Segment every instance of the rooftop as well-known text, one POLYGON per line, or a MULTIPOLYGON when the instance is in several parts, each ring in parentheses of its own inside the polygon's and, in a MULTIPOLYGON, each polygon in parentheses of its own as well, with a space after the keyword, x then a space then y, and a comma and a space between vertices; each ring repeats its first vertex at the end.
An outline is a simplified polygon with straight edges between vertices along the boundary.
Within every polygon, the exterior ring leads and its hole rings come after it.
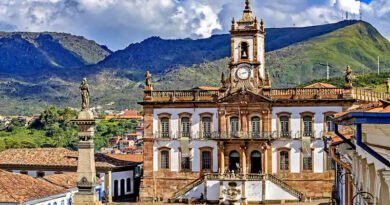
POLYGON ((54 185, 42 179, 32 177, 27 175, 12 173, 4 170, 0 170, 0 203, 20 203, 36 199, 45 198, 49 196, 69 192, 66 188, 54 185))
POLYGON ((44 176, 43 179, 53 184, 66 188, 70 188, 77 187, 77 173, 75 172, 73 173, 55 174, 44 176))
POLYGON ((125 161, 134 162, 143 162, 143 154, 108 154, 108 156, 109 156, 116 159, 125 161))
MULTIPOLYGON (((7 168, 19 166, 24 166, 46 167, 57 168, 62 170, 77 171, 78 152, 64 148, 35 148, 33 149, 10 149, 0 152, 0 168, 7 168)), ((116 168, 128 166, 134 166, 138 163, 135 162, 118 160, 107 155, 99 153, 95 153, 96 169, 99 170, 112 170, 116 168)))

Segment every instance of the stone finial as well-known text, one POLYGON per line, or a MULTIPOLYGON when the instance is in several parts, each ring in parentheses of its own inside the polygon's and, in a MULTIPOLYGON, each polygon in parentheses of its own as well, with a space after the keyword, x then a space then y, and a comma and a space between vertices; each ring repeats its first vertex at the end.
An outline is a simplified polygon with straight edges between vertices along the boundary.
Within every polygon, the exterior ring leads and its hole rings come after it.
POLYGON ((85 78, 84 77, 81 83, 79 88, 80 90, 82 102, 81 106, 82 108, 82 110, 88 110, 89 108, 89 96, 90 98, 89 86, 87 82, 87 79, 85 78))
POLYGON ((352 82, 353 78, 352 72, 352 68, 348 65, 345 72, 345 86, 343 87, 348 88, 352 88, 353 86, 352 82))
POLYGON ((267 72, 265 78, 265 87, 271 87, 271 81, 269 72, 267 72))
POLYGON ((260 31, 264 33, 265 32, 264 23, 263 19, 261 19, 260 24, 260 31))
POLYGON ((233 16, 231 23, 231 30, 235 30, 235 23, 236 25, 235 20, 233 16))
POLYGON ((250 4, 250 0, 246 0, 245 3, 245 8, 246 10, 250 10, 251 8, 250 4))
POLYGON ((145 75, 145 87, 146 85, 145 89, 146 91, 150 91, 154 89, 153 88, 151 80, 152 76, 150 72, 148 70, 145 75))
POLYGON ((223 71, 221 74, 221 84, 224 89, 226 87, 226 83, 224 73, 223 71))

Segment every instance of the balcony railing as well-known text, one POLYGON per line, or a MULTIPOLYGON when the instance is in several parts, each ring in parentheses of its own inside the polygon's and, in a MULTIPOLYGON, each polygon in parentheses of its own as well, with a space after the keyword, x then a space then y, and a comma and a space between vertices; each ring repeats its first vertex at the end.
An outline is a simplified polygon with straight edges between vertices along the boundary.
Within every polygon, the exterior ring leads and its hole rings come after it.
POLYGON ((197 132, 190 133, 186 132, 184 133, 180 132, 162 133, 157 133, 159 132, 154 133, 154 139, 167 140, 189 139, 192 140, 235 140, 244 139, 265 140, 282 139, 280 140, 287 139, 285 140, 294 139, 302 139, 302 137, 309 137, 315 139, 322 138, 324 134, 329 132, 318 132, 314 131, 310 132, 299 132, 301 131, 291 132, 293 131, 283 132, 274 131, 272 132, 209 132, 211 133, 197 132))

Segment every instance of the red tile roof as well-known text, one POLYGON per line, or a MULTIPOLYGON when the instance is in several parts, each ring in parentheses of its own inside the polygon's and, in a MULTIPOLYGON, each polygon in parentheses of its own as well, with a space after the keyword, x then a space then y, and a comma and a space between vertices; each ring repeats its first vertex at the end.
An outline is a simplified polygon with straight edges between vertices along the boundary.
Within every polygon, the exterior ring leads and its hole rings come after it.
POLYGON ((75 171, 74 173, 56 174, 45 176, 42 178, 49 182, 56 185, 66 188, 70 188, 77 187, 77 174, 75 171))
POLYGON ((315 83, 307 86, 304 88, 335 88, 337 87, 331 84, 318 82, 319 83, 315 83))
POLYGON ((67 189, 50 183, 42 179, 32 177, 27 175, 12 173, 4 170, 0 170, 0 203, 20 203, 32 200, 41 198, 45 198, 49 196, 68 192, 67 189))
POLYGON ((344 112, 342 112, 335 114, 335 118, 337 118, 347 114, 347 113, 354 112, 377 112, 379 113, 390 112, 390 102, 388 101, 381 100, 381 101, 364 104, 354 107, 344 112))
POLYGON ((143 155, 141 154, 108 154, 108 156, 109 156, 116 159, 125 161, 134 162, 143 162, 143 155))
MULTIPOLYGON (((62 167, 66 167, 76 169, 77 167, 78 156, 78 152, 64 148, 35 148, 33 149, 10 149, 0 152, 0 166, 16 166, 20 165, 25 166, 39 166, 62 167)), ((96 169, 109 169, 117 167, 135 165, 127 161, 122 161, 108 156, 100 153, 95 154, 96 169)))

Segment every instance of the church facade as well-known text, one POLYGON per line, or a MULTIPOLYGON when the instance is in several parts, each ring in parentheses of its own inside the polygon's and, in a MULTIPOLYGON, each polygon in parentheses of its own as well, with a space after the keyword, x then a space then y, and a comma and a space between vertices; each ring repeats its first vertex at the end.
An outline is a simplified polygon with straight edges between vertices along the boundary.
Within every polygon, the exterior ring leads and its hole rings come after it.
POLYGON ((142 104, 144 111, 144 174, 141 184, 140 198, 144 200, 160 200, 172 202, 194 200, 206 200, 210 203, 235 203, 299 201, 311 198, 330 198, 334 176, 332 161, 324 150, 323 137, 334 131, 332 114, 346 110, 355 104, 365 101, 375 101, 389 96, 385 94, 367 92, 352 87, 346 75, 346 86, 342 88, 319 83, 303 88, 278 89, 272 87, 270 77, 265 68, 265 33, 263 20, 258 21, 252 12, 249 1, 247 0, 242 16, 238 21, 232 20, 231 31, 231 59, 227 75, 221 74, 221 87, 199 87, 188 90, 173 90, 157 91, 153 90, 150 72, 146 76, 146 85, 142 104))

